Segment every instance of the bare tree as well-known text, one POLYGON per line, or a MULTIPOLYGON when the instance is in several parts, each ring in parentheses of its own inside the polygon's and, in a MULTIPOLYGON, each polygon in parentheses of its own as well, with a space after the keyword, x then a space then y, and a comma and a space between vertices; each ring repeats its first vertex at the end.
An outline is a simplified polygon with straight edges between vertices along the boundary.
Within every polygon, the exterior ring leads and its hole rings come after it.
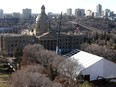
POLYGON ((53 87, 62 87, 64 86, 59 83, 54 82, 52 86, 53 87))
POLYGON ((22 71, 17 72, 14 76, 13 75, 11 82, 10 80, 11 85, 10 83, 11 87, 51 87, 52 86, 52 82, 48 79, 50 78, 46 78, 45 75, 35 72, 36 73, 28 72, 26 73, 22 71))
POLYGON ((80 49, 82 50, 86 50, 84 49, 90 45, 88 43, 84 43, 83 45, 82 43, 80 49))
POLYGON ((45 65, 52 64, 52 66, 57 67, 60 62, 64 60, 64 58, 56 54, 55 52, 46 50, 40 50, 42 51, 38 52, 38 58, 37 59, 40 63, 41 61, 41 64, 45 65))
POLYGON ((27 45, 24 49, 23 56, 22 60, 23 58, 23 61, 34 63, 32 62, 37 63, 39 63, 45 66, 48 66, 51 62, 52 66, 57 67, 60 62, 64 60, 64 58, 60 56, 58 56, 55 52, 46 50, 40 45, 35 44, 33 45, 27 45))
POLYGON ((43 74, 45 72, 45 68, 39 64, 35 64, 37 65, 29 65, 24 68, 24 71, 27 72, 31 72, 34 73, 32 72, 36 73, 35 72, 43 74))
POLYGON ((37 60, 38 55, 37 55, 39 51, 43 50, 44 48, 42 45, 38 44, 30 45, 30 44, 26 46, 25 45, 23 52, 23 58, 22 58, 24 62, 33 63, 31 62, 36 62, 37 60))
POLYGON ((100 46, 97 44, 92 44, 86 47, 85 48, 84 50, 90 53, 103 57, 112 61, 116 62, 116 50, 111 49, 106 47, 107 46, 100 46))
POLYGON ((69 59, 67 59, 60 63, 58 68, 59 72, 66 76, 67 76, 72 79, 75 79, 80 71, 81 67, 81 65, 79 65, 78 60, 76 60, 73 58, 69 59))
POLYGON ((76 60, 73 58, 68 58, 70 59, 66 59, 60 63, 58 69, 59 73, 63 75, 63 77, 64 75, 66 80, 63 84, 67 87, 78 87, 77 84, 76 78, 78 75, 81 69, 81 66, 78 62, 78 60, 76 60))
POLYGON ((56 84, 56 86, 59 85, 59 87, 63 87, 61 84, 57 84, 53 82, 48 78, 47 78, 45 74, 42 74, 44 70, 44 68, 40 65, 32 65, 28 66, 23 69, 16 72, 11 76, 10 83, 10 87, 55 87, 56 84))

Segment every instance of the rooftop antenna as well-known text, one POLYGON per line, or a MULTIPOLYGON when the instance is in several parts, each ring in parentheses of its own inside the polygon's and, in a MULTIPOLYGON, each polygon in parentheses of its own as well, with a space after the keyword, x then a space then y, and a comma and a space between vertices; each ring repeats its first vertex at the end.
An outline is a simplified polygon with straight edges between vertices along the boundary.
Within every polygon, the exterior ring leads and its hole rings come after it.
POLYGON ((61 54, 61 49, 59 49, 59 39, 61 26, 62 18, 62 13, 61 11, 60 20, 58 24, 58 28, 57 39, 57 43, 56 50, 56 54, 61 54))

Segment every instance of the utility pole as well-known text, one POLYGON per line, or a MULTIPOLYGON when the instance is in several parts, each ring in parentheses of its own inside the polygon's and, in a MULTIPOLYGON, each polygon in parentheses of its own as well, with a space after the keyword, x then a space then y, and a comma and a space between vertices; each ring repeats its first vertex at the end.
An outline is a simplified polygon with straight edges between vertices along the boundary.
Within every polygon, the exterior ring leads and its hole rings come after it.
POLYGON ((59 40, 60 32, 62 19, 62 13, 61 11, 60 20, 58 24, 58 28, 57 39, 57 43, 56 50, 56 54, 61 54, 61 50, 58 48, 60 47, 59 44, 60 43, 59 40))

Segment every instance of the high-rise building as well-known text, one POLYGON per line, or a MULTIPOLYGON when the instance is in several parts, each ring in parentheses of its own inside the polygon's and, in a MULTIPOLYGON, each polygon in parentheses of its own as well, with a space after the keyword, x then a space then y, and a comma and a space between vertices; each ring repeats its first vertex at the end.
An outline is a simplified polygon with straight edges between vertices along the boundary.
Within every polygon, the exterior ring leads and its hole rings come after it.
POLYGON ((32 9, 25 8, 27 9, 23 9, 22 15, 24 19, 30 19, 31 17, 31 13, 32 15, 31 10, 32 9))
POLYGON ((86 12, 86 16, 92 16, 92 11, 91 10, 87 10, 86 12))
POLYGON ((97 7, 96 11, 98 15, 98 16, 102 16, 102 5, 98 4, 97 7))
POLYGON ((68 9, 67 10, 67 15, 71 16, 72 14, 72 9, 70 8, 68 9))
POLYGON ((8 13, 6 14, 4 14, 4 18, 7 19, 12 18, 12 14, 8 13))
POLYGON ((78 9, 80 8, 76 9, 75 10, 75 16, 83 17, 85 14, 85 10, 83 9, 78 9))
POLYGON ((110 17, 113 17, 114 15, 114 11, 111 11, 110 13, 110 17))
POLYGON ((0 9, 0 19, 3 19, 4 17, 3 11, 4 10, 0 9))
POLYGON ((20 18, 20 13, 13 12, 12 15, 13 18, 20 18))
POLYGON ((108 17, 108 15, 110 11, 109 9, 105 9, 104 12, 104 16, 107 17, 108 17))
POLYGON ((97 12, 94 12, 94 17, 99 17, 99 16, 97 12))
POLYGON ((101 16, 104 17, 104 12, 103 10, 101 16))

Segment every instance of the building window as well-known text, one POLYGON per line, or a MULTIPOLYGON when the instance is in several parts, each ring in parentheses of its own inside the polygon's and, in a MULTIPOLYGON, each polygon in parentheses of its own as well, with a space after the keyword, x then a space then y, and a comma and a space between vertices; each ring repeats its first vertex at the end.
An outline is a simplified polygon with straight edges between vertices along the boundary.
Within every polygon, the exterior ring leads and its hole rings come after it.
POLYGON ((22 41, 25 42, 25 40, 22 41))
POLYGON ((14 41, 17 43, 17 40, 14 41))
POLYGON ((13 47, 13 44, 11 44, 11 47, 13 47))
POLYGON ((15 48, 17 45, 18 44, 15 44, 15 48))

